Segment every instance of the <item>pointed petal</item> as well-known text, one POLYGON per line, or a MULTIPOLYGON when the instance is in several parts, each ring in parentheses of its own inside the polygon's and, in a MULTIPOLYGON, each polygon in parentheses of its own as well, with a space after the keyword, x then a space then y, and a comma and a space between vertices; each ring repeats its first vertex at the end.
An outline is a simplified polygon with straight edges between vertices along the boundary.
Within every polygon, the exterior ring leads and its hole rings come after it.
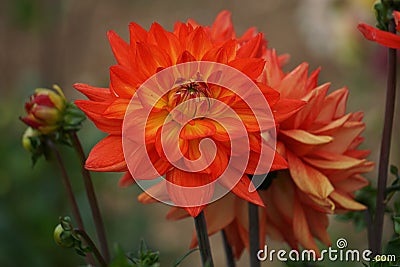
POLYGON ((127 172, 123 175, 119 181, 118 185, 121 187, 127 187, 132 185, 135 184, 135 180, 133 178, 130 174, 129 171, 127 172))
POLYGON ((125 67, 130 67, 129 56, 129 45, 119 36, 113 31, 108 31, 107 34, 113 53, 118 63, 119 64, 125 67))
POLYGON ((77 83, 73 85, 74 88, 85 95, 91 100, 96 101, 104 101, 110 99, 112 96, 110 90, 107 88, 99 88, 91 86, 86 84, 77 83))
POLYGON ((303 130, 298 129, 294 129, 292 130, 282 130, 279 132, 283 135, 303 144, 312 145, 319 145, 329 143, 333 140, 333 138, 329 136, 323 135, 315 135, 303 130))
POLYGON ((343 193, 336 190, 332 192, 329 197, 334 201, 347 210, 363 210, 367 209, 367 207, 357 202, 351 197, 344 193, 343 193))
POLYGON ((192 217, 196 217, 204 208, 206 203, 207 205, 212 198, 214 191, 214 185, 211 180, 208 174, 204 174, 187 172, 174 168, 174 169, 166 173, 166 178, 169 183, 167 183, 167 187, 168 193, 171 199, 177 206, 185 208, 192 217))
POLYGON ((122 137, 110 135, 105 138, 98 143, 91 151, 86 161, 85 168, 89 170, 105 172, 116 172, 127 171, 127 168, 122 148, 122 137))
POLYGON ((233 184, 230 178, 233 176, 229 175, 225 175, 218 180, 218 182, 222 184, 225 188, 230 189, 232 193, 243 199, 253 203, 260 206, 264 206, 264 204, 256 190, 254 190, 254 186, 251 184, 251 180, 246 176, 248 175, 243 175, 239 181, 234 185, 233 184), (253 188, 251 193, 249 189, 249 188, 253 188))
POLYGON ((313 168, 308 165, 304 164, 301 159, 300 159, 290 151, 287 151, 287 154, 289 166, 289 170, 293 180, 296 184, 302 191, 322 199, 327 198, 329 194, 333 192, 334 188, 327 177, 316 169, 313 168))
POLYGON ((395 49, 400 48, 400 36, 399 36, 395 34, 380 30, 363 23, 362 23, 358 25, 358 29, 364 36, 368 40, 376 42, 384 46, 386 46, 395 49))

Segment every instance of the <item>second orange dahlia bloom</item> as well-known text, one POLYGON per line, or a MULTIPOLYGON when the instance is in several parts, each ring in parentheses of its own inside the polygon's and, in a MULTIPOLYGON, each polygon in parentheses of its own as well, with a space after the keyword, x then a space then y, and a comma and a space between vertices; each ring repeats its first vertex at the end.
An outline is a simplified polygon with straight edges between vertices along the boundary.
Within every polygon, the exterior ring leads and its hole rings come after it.
MULTIPOLYGON (((346 113, 346 105, 348 94, 348 88, 337 89, 328 95, 329 83, 318 85, 319 69, 308 75, 308 64, 304 63, 288 73, 284 72, 274 50, 268 50, 265 55, 267 63, 264 72, 259 79, 280 92, 281 98, 302 100, 307 102, 304 107, 279 125, 277 150, 288 162, 288 170, 281 170, 274 173, 271 183, 266 190, 259 191, 266 207, 260 207, 260 248, 264 244, 266 236, 286 242, 293 248, 297 249, 301 247, 319 252, 315 239, 328 246, 331 242, 327 230, 329 223, 327 215, 365 209, 366 207, 354 200, 354 192, 366 186, 369 182, 360 175, 372 170, 374 164, 366 159, 370 151, 357 149, 364 139, 360 135, 366 127, 362 120, 362 112, 346 113)), ((205 208, 205 213, 210 235, 222 230, 226 233, 228 241, 233 249, 235 255, 238 259, 245 248, 249 246, 249 230, 247 202, 230 194, 205 208)), ((188 216, 182 209, 172 208, 166 217, 175 220, 184 218, 188 216)), ((193 234, 192 247, 197 244, 197 237, 193 234)))

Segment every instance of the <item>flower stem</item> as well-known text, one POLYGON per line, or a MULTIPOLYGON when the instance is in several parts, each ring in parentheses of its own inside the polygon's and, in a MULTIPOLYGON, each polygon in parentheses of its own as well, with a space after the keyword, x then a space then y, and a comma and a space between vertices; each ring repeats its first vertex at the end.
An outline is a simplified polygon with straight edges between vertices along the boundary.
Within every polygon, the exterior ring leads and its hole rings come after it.
MULTIPOLYGON (((62 177, 62 181, 67 193, 67 198, 70 205, 71 206, 73 215, 79 228, 85 230, 84 225, 75 196, 73 192, 72 186, 67 172, 61 156, 58 150, 53 142, 50 138, 46 138, 46 143, 48 148, 50 148, 56 159, 57 164, 61 172, 62 177)), ((92 256, 91 255, 87 255, 86 259, 87 263, 94 266, 94 260, 92 256)))
POLYGON ((250 250, 250 267, 260 267, 260 262, 256 256, 260 246, 259 233, 259 218, 258 207, 257 205, 250 202, 248 203, 249 223, 249 228, 250 250))
POLYGON ((106 262, 109 262, 110 258, 109 250, 108 248, 103 221, 98 204, 93 185, 91 177, 90 172, 84 168, 86 158, 81 143, 75 131, 70 131, 69 135, 73 143, 73 145, 79 157, 81 164, 81 171, 84 182, 84 184, 91 210, 93 219, 95 226, 97 234, 99 240, 102 253, 106 262))
POLYGON ((194 218, 195 226, 197 234, 199 245, 200 253, 202 261, 202 266, 205 267, 214 267, 213 259, 212 257, 210 245, 208 235, 206 222, 204 214, 204 211, 201 211, 198 216, 194 218))
MULTIPOLYGON (((389 48, 388 51, 388 66, 386 100, 385 110, 384 125, 381 143, 378 176, 378 188, 376 204, 376 211, 374 219, 374 226, 372 247, 371 249, 375 255, 381 253, 384 216, 385 212, 385 194, 388 174, 390 149, 395 105, 396 81, 396 50, 389 48)), ((394 20, 391 20, 389 24, 389 31, 394 33, 396 32, 394 20)))
POLYGON ((222 230, 221 232, 223 240, 223 242, 225 253, 227 263, 227 267, 236 267, 235 262, 233 254, 232 248, 229 243, 227 237, 225 230, 222 230))
POLYGON ((82 237, 87 244, 92 250, 92 251, 99 263, 101 267, 106 267, 107 265, 104 259, 100 253, 98 249, 93 241, 90 237, 84 230, 80 229, 74 229, 75 232, 82 237))

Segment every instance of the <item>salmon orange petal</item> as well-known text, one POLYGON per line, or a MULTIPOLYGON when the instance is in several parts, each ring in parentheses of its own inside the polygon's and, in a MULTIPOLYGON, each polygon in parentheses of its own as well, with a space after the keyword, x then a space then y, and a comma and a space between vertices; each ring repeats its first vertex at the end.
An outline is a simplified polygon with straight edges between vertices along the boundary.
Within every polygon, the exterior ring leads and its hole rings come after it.
POLYGON ((254 190, 255 189, 251 182, 250 178, 246 175, 243 175, 237 183, 232 187, 232 181, 229 181, 229 177, 225 176, 220 178, 218 181, 220 183, 225 187, 231 190, 232 193, 243 199, 263 207, 265 205, 264 204, 257 191, 254 191, 250 192, 250 190, 254 190))
POLYGON ((207 202, 208 204, 211 199, 214 192, 214 185, 209 175, 200 173, 188 172, 175 168, 166 173, 166 180, 170 183, 167 183, 167 190, 169 195, 171 199, 176 205, 184 208, 192 217, 196 217, 205 207, 207 202))
POLYGON ((337 190, 336 190, 332 192, 329 197, 336 203, 340 204, 339 205, 347 210, 364 210, 368 208, 366 206, 355 201, 353 197, 341 192, 337 190))
POLYGON ((130 67, 130 66, 129 45, 122 38, 113 31, 112 30, 107 32, 107 36, 109 40, 113 53, 118 63, 119 64, 125 67, 130 67))
POLYGON ((87 84, 75 83, 73 86, 75 89, 82 93, 86 96, 91 100, 94 101, 105 101, 111 98, 112 96, 110 91, 109 88, 99 88, 88 85, 87 84))
POLYGON ((89 170, 105 172, 116 172, 127 171, 127 168, 122 147, 122 136, 109 135, 98 143, 91 151, 86 161, 85 168, 89 170))
POLYGON ((216 128, 215 123, 209 120, 201 119, 196 119, 191 121, 184 126, 179 134, 179 137, 183 139, 189 140, 206 137, 214 135, 216 132, 216 128))
POLYGON ((317 256, 318 258, 320 254, 320 253, 319 249, 311 233, 309 224, 308 224, 303 207, 302 206, 298 201, 295 201, 294 203, 293 226, 294 230, 294 234, 299 243, 306 249, 313 250, 314 250, 317 256))
POLYGON ((328 178, 318 170, 306 164, 300 159, 290 151, 287 151, 288 162, 290 167, 289 168, 290 173, 293 179, 297 186, 304 192, 312 195, 322 199, 327 198, 334 190, 334 189, 328 178))
POLYGON ((211 35, 212 39, 216 42, 221 42, 235 38, 235 34, 232 23, 231 18, 231 14, 229 11, 223 10, 217 16, 212 26, 211 27, 211 35))
POLYGON ((399 36, 395 34, 384 31, 378 29, 363 23, 362 23, 358 25, 358 29, 364 36, 368 40, 376 42, 384 46, 396 49, 400 48, 400 36, 399 36))
POLYGON ((129 171, 125 173, 120 179, 118 185, 121 187, 127 187, 132 185, 135 184, 135 181, 129 172, 129 171))

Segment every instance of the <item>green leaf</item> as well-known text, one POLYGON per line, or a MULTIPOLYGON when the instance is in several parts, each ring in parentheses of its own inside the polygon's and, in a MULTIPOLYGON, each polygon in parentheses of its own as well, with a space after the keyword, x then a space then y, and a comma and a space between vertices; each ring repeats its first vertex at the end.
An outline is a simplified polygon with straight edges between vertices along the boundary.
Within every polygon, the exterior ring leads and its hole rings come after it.
POLYGON ((390 173, 396 176, 397 178, 398 176, 398 167, 394 165, 391 165, 390 168, 390 173))
POLYGON ((109 267, 131 267, 135 266, 132 261, 129 260, 129 259, 123 250, 119 245, 115 245, 114 250, 115 257, 114 258, 108 266, 109 267))
POLYGON ((177 267, 190 255, 194 252, 200 250, 197 248, 195 248, 189 251, 181 257, 176 260, 173 266, 173 267, 177 267))
POLYGON ((396 234, 400 235, 400 216, 393 216, 394 230, 396 234))

